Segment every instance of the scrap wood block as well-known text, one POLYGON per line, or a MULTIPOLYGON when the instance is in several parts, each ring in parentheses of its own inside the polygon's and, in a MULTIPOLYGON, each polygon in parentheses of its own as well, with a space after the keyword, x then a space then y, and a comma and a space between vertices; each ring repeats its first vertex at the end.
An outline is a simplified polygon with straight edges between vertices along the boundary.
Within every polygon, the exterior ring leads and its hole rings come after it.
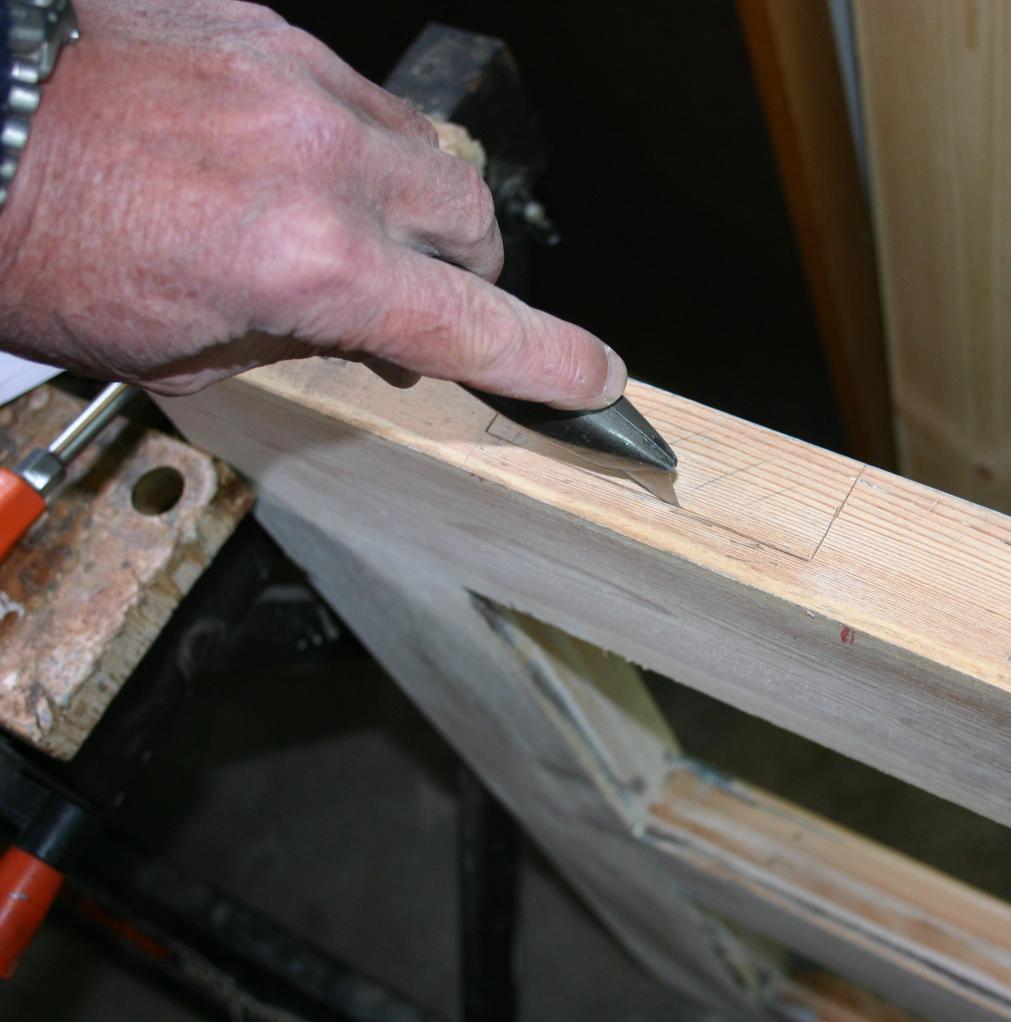
MULTIPOLYGON (((71 465, 66 482, 50 497, 50 508, 0 567, 0 725, 38 749, 64 760, 73 756, 182 600, 253 503, 251 492, 227 467, 185 443, 119 418, 71 465)), ((45 385, 0 410, 0 463, 12 467, 33 447, 47 445, 81 409, 83 402, 45 385)))

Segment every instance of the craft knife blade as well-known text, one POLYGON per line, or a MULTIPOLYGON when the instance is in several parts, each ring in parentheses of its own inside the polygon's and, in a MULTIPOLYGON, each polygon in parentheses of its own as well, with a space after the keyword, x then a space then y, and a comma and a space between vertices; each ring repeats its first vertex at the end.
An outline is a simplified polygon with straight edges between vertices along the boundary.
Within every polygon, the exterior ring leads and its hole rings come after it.
POLYGON ((676 507, 680 506, 674 487, 674 477, 678 462, 677 456, 659 433, 626 397, 622 397, 602 410, 562 411, 542 404, 504 397, 469 388, 465 388, 493 409, 512 421, 577 455, 580 459, 607 471, 624 473, 653 495, 676 507))

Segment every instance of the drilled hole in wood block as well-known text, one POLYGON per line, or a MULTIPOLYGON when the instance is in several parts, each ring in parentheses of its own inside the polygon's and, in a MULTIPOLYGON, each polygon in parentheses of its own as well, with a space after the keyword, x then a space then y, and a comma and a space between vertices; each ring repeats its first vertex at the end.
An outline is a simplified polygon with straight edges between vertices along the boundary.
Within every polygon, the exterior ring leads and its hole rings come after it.
POLYGON ((145 515, 156 516, 171 510, 179 501, 185 489, 185 478, 179 470, 170 466, 161 466, 147 472, 139 478, 133 487, 131 496, 132 504, 135 510, 145 515))

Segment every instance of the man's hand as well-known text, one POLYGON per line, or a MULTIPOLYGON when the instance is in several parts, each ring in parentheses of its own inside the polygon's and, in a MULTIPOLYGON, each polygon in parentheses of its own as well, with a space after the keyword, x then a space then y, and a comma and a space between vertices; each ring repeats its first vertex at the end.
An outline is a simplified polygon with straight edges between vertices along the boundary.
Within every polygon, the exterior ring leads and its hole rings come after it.
POLYGON ((490 194, 474 167, 439 151, 433 126, 403 102, 361 78, 323 45, 261 6, 215 0, 77 0, 82 40, 64 51, 42 101, 9 201, 0 216, 0 343, 21 354, 169 394, 188 392, 258 364, 321 353, 365 361, 387 376, 419 374, 458 380, 482 389, 570 408, 598 407, 619 397, 626 380, 623 362, 591 334, 526 306, 492 286, 501 268, 502 248, 490 194))

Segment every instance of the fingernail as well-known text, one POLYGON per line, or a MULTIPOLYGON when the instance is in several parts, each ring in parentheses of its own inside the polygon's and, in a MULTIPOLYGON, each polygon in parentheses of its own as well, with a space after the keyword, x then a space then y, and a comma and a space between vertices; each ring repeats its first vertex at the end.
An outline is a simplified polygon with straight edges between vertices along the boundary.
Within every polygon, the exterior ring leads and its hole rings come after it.
POLYGON ((626 366, 623 360, 610 346, 604 344, 608 365, 608 369, 603 394, 603 399, 606 405, 614 403, 623 393, 627 385, 628 375, 626 366))

